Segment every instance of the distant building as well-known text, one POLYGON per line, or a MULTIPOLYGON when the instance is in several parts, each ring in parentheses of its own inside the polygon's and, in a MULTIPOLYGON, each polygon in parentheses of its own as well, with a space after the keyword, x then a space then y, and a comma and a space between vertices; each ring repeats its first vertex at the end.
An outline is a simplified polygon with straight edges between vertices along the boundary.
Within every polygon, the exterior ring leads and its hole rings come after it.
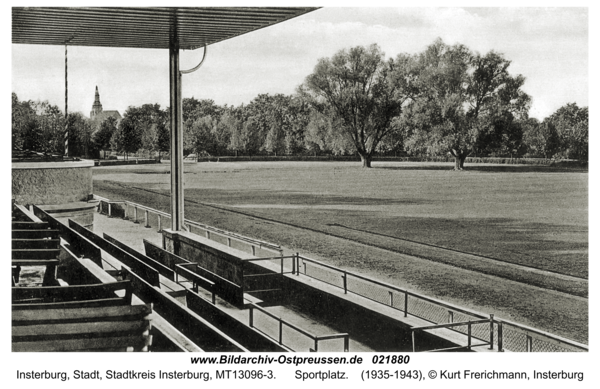
POLYGON ((121 114, 115 110, 110 110, 104 111, 100 102, 98 87, 96 85, 95 95, 95 99, 92 108, 90 112, 90 119, 91 119, 99 124, 100 123, 109 117, 113 117, 119 122, 122 118, 121 114))

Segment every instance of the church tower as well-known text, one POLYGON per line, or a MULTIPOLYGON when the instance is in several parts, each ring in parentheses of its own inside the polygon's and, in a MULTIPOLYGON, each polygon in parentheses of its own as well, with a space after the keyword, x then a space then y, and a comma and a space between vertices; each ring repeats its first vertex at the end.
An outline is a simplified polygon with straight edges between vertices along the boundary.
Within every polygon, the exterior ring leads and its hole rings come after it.
POLYGON ((102 105, 100 102, 98 88, 96 85, 95 96, 95 100, 92 107, 92 111, 90 113, 90 118, 92 119, 103 111, 102 105))

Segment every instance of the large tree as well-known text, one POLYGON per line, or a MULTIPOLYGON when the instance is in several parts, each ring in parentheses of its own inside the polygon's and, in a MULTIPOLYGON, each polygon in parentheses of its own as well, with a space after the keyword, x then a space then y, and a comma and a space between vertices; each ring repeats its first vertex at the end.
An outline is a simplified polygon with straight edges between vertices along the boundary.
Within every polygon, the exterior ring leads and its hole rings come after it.
POLYGON ((110 116, 101 122, 101 123, 97 131, 93 133, 92 138, 92 142, 94 146, 97 151, 104 150, 104 158, 106 158, 106 150, 110 148, 110 142, 113 135, 117 130, 117 120, 114 116, 110 116))
POLYGON ((418 78, 414 81, 419 90, 419 96, 407 112, 407 125, 410 129, 406 144, 409 151, 424 151, 431 155, 450 154, 455 158, 455 169, 459 170, 463 169, 466 157, 479 148, 488 140, 506 135, 506 146, 511 147, 509 142, 515 142, 519 138, 502 131, 512 131, 516 128, 507 125, 516 120, 526 120, 530 98, 521 89, 525 79, 521 75, 513 76, 507 71, 511 62, 498 53, 492 51, 485 55, 473 53, 466 47, 460 44, 449 46, 438 39, 416 58, 418 78))
POLYGON ((548 119, 555 127, 561 144, 560 157, 567 158, 573 158, 585 161, 588 159, 588 144, 589 122, 588 107, 579 108, 575 103, 570 103, 556 110, 548 119))
POLYGON ((315 109, 327 110, 336 124, 336 128, 343 132, 351 141, 361 159, 363 167, 370 167, 373 154, 382 140, 394 130, 392 119, 401 113, 403 104, 410 98, 411 94, 407 87, 409 81, 407 63, 403 58, 399 60, 385 60, 384 53, 374 44, 368 47, 355 47, 348 50, 341 50, 331 58, 324 58, 319 60, 312 73, 298 89, 299 93, 312 103, 315 109))

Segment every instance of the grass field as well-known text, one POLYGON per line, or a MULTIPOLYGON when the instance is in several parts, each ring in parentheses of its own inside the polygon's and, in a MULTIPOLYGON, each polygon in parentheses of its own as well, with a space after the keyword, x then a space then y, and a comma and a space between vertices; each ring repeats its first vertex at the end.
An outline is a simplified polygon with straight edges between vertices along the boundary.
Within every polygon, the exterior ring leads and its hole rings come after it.
MULTIPOLYGON (((587 338, 588 240, 588 174, 584 171, 553 169, 545 167, 472 165, 464 172, 453 172, 450 164, 374 162, 373 169, 361 169, 357 163, 329 162, 243 162, 185 164, 186 218, 268 241, 350 270, 354 270, 437 297, 476 309, 503 313, 505 317, 585 342, 587 338)), ((94 168, 94 193, 113 199, 127 199, 168 212, 169 164, 94 168)))

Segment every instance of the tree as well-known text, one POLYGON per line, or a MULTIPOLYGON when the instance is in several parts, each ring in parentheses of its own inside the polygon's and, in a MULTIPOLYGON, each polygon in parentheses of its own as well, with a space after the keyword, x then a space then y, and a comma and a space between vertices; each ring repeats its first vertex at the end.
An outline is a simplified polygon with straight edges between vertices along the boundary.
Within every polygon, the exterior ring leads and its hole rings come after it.
POLYGON ((492 51, 485 55, 474 54, 463 45, 448 46, 438 39, 416 58, 418 78, 415 82, 419 90, 419 97, 414 102, 407 116, 410 129, 407 142, 408 151, 421 150, 433 155, 448 153, 455 157, 455 170, 463 170, 465 158, 490 140, 490 135, 503 137, 503 131, 510 128, 502 125, 512 121, 526 119, 529 107, 530 97, 521 90, 525 79, 521 75, 511 76, 508 71, 510 63, 500 54, 492 51))
POLYGON ((161 157, 161 152, 170 152, 170 136, 171 138, 170 129, 170 125, 168 125, 168 116, 165 112, 162 119, 157 124, 157 137, 156 148, 159 153, 159 161, 161 157))
POLYGON ((314 69, 313 73, 306 78, 304 84, 300 86, 298 92, 309 101, 315 109, 327 109, 337 124, 336 129, 340 130, 350 139, 362 161, 362 167, 370 168, 372 156, 380 142, 394 129, 391 125, 392 119, 401 113, 403 104, 411 97, 408 85, 410 79, 406 77, 407 71, 405 57, 397 61, 384 59, 384 53, 374 44, 368 47, 358 47, 340 51, 331 58, 320 59, 314 69))
POLYGON ((92 142, 97 150, 104 150, 104 158, 106 158, 106 150, 110 148, 110 141, 113 135, 117 130, 117 122, 116 118, 110 116, 103 120, 98 129, 92 136, 92 142))
POLYGON ((575 103, 570 103, 560 108, 547 119, 555 126, 561 145, 560 156, 564 158, 572 158, 587 161, 588 157, 589 118, 588 113, 588 107, 579 108, 575 103))
POLYGON ((554 124, 548 120, 544 120, 541 124, 536 118, 531 118, 524 122, 524 129, 523 140, 528 150, 528 154, 535 157, 542 157, 547 159, 553 157, 560 149, 560 140, 554 124))

